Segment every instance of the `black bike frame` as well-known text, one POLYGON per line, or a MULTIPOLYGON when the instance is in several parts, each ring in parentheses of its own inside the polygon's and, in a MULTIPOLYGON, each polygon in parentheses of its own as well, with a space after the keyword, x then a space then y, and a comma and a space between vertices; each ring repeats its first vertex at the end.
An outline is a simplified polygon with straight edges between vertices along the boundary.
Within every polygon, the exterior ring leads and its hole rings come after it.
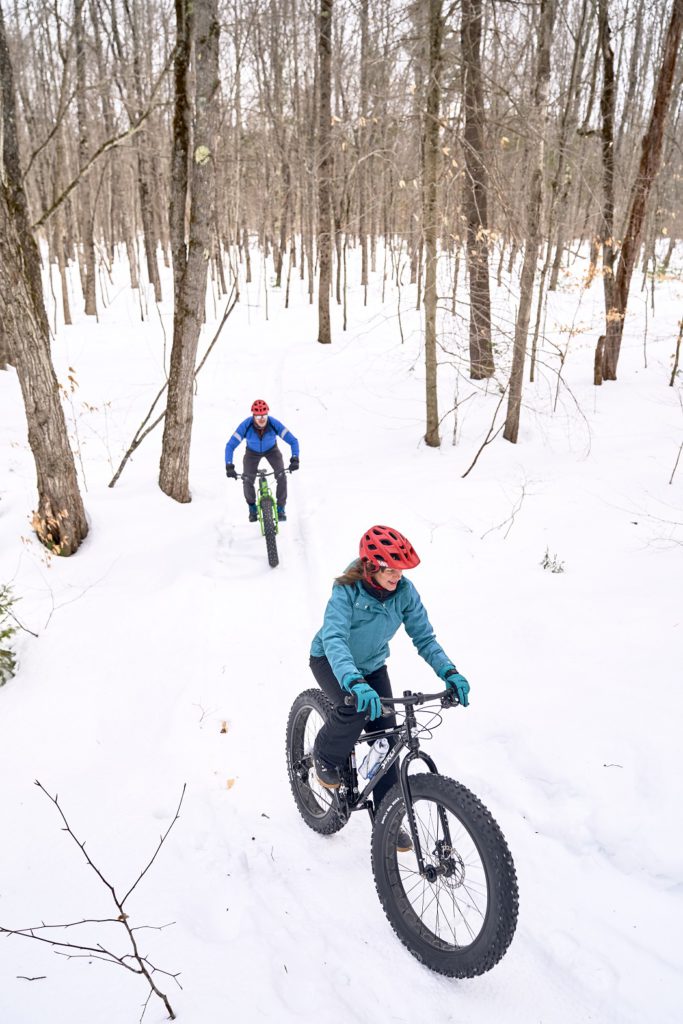
MULTIPOLYGON (((414 706, 433 700, 441 699, 442 707, 455 706, 459 703, 450 689, 441 693, 426 695, 404 691, 403 698, 382 698, 385 705, 405 705, 405 719, 402 725, 371 733, 365 733, 359 742, 374 741, 383 737, 398 736, 398 740, 386 754, 379 771, 359 790, 355 753, 355 748, 350 757, 352 786, 349 800, 345 801, 349 812, 366 809, 374 821, 374 808, 368 798, 379 782, 394 765, 403 750, 409 750, 400 767, 400 786, 420 875, 429 874, 424 864, 413 806, 408 777, 409 766, 412 761, 422 760, 432 774, 439 774, 434 759, 420 749, 419 736, 414 733, 418 726, 414 706)), ((450 832, 445 811, 440 805, 438 809, 443 831, 443 839, 447 846, 451 846, 450 832)))

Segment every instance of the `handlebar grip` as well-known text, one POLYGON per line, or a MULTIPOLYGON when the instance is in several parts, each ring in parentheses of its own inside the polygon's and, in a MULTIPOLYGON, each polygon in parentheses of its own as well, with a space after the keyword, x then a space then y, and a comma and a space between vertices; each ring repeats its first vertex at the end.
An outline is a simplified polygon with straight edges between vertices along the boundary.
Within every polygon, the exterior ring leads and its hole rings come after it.
MULTIPOLYGON (((394 712, 391 707, 381 704, 381 713, 382 717, 391 716, 394 712)), ((347 694, 344 698, 344 704, 347 706, 356 706, 356 700, 353 695, 347 694)), ((370 721, 369 716, 366 716, 366 721, 370 721)))

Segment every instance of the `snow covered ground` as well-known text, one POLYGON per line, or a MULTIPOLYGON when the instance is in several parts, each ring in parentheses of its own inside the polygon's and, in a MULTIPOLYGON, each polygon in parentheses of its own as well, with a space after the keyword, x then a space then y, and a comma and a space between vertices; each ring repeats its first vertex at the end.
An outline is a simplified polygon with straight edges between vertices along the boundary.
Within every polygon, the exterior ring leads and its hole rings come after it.
MULTIPOLYGON (((171 339, 170 302, 144 320, 119 267, 97 322, 58 323, 53 353, 59 380, 78 383, 65 402, 92 531, 79 554, 69 560, 49 559, 29 531, 36 481, 15 372, 0 373, 0 582, 13 585, 25 631, 16 639, 20 671, 0 692, 0 926, 13 927, 111 917, 112 902, 34 779, 54 795, 97 866, 124 892, 149 860, 188 783, 179 819, 127 908, 134 926, 170 926, 136 933, 153 963, 179 979, 155 975, 181 1020, 192 1022, 476 1022, 480 1024, 674 1024, 683 1005, 680 723, 683 700, 683 463, 670 482, 683 434, 682 382, 668 386, 683 291, 681 276, 657 284, 654 313, 636 278, 617 383, 592 386, 592 351, 602 320, 601 286, 582 291, 578 264, 550 303, 538 383, 526 386, 519 445, 495 439, 464 479, 490 425, 499 397, 496 385, 471 386, 455 342, 463 323, 446 318, 440 360, 441 414, 461 402, 455 447, 452 415, 445 416, 441 449, 424 446, 424 369, 413 289, 388 290, 380 307, 381 272, 375 275, 367 308, 354 285, 346 334, 335 306, 333 346, 316 345, 316 315, 297 276, 289 312, 271 288, 266 318, 263 280, 248 286, 198 380, 191 466, 192 503, 179 507, 157 489, 161 429, 145 440, 113 490, 106 486, 163 380, 171 339), (429 748, 443 773, 460 779, 487 803, 508 838, 520 881, 520 925, 508 953, 491 973, 472 981, 447 981, 417 963, 395 938, 375 895, 369 859, 369 820, 357 814, 339 835, 324 839, 307 830, 290 797, 284 761, 284 723, 295 695, 313 684, 306 662, 333 579, 355 555, 361 531, 378 521, 407 533, 423 562, 412 574, 442 644, 472 685, 471 707, 448 715, 429 748), (301 471, 290 478, 289 518, 279 537, 281 565, 271 571, 257 526, 248 523, 240 485, 224 478, 223 445, 258 396, 301 442, 301 471), (570 341, 555 410, 557 354, 570 341), (540 567, 546 551, 559 573, 540 567)), ((134 1024, 148 992, 139 978, 92 958, 67 960, 28 938, 8 937, 0 958, 0 1020, 5 1024, 134 1024)), ((428 689, 436 679, 399 635, 389 665, 395 688, 428 689)), ((114 924, 80 928, 80 941, 123 949, 114 924)), ((502 288, 494 294, 500 321, 514 319, 514 301, 502 288)), ((212 297, 202 353, 223 308, 212 297)), ((144 1020, 164 1021, 163 1004, 153 998, 144 1020)))

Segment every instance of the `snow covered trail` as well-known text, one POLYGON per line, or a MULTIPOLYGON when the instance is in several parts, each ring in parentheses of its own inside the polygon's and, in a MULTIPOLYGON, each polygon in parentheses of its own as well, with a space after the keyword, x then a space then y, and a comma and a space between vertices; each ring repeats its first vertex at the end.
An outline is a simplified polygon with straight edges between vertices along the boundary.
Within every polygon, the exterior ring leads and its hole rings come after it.
MULTIPOLYGON (((179 820, 129 906, 136 925, 171 926, 139 933, 154 964, 181 975, 182 990, 160 975, 180 1020, 211 1024, 230 1014, 238 1021, 436 1021, 485 1024, 672 1024, 680 1018, 683 969, 675 925, 681 913, 681 837, 677 726, 683 702, 680 689, 682 549, 661 519, 676 519, 683 477, 669 485, 680 412, 666 381, 668 350, 651 343, 649 377, 638 369, 639 346, 625 344, 620 387, 594 394, 579 356, 564 367, 575 396, 549 415, 545 384, 526 396, 524 437, 517 449, 492 445, 468 479, 461 480, 487 428, 492 406, 474 399, 461 407, 458 446, 424 451, 422 369, 415 315, 405 311, 403 344, 392 321, 354 301, 358 316, 328 350, 314 343, 314 313, 301 293, 292 311, 239 306, 198 381, 191 467, 192 503, 177 507, 156 488, 160 434, 144 441, 113 491, 106 484, 163 378, 163 339, 157 321, 142 324, 124 289, 95 328, 82 322, 58 333, 54 351, 60 377, 73 365, 80 385, 71 428, 80 437, 92 534, 76 558, 48 563, 27 532, 34 476, 13 374, 1 374, 0 581, 12 580, 22 602, 17 611, 40 638, 19 637, 20 674, 0 691, 0 923, 13 926, 108 916, 109 900, 33 780, 58 793, 76 833, 111 880, 126 888, 151 856, 187 785, 179 820), (334 578, 354 556, 360 532, 374 522, 391 522, 411 537, 423 560, 414 577, 440 641, 472 682, 472 707, 449 715, 428 746, 443 773, 459 779, 486 802, 507 836, 520 879, 520 921, 511 948, 493 972, 471 982, 448 981, 418 964, 395 938, 373 889, 368 816, 356 815, 336 837, 318 837, 300 819, 289 790, 285 762, 285 722, 295 695, 313 684, 307 656, 334 578), (289 476, 288 520, 278 536, 280 566, 270 570, 258 525, 248 523, 240 484, 224 478, 224 443, 259 396, 301 441, 301 471, 289 476), (565 571, 545 572, 539 564, 547 548, 565 571)), ((12 1024, 93 1024, 137 1022, 146 992, 139 981, 101 963, 58 958, 28 939, 5 939, 0 964, 0 1021, 12 1024)), ((434 680, 406 637, 396 636, 389 665, 395 688, 429 688, 434 680)), ((444 365, 442 408, 451 408, 455 382, 444 365)), ((161 1004, 151 1002, 145 1020, 162 1022, 161 1004)), ((94 942, 114 941, 108 928, 87 933, 94 942)))

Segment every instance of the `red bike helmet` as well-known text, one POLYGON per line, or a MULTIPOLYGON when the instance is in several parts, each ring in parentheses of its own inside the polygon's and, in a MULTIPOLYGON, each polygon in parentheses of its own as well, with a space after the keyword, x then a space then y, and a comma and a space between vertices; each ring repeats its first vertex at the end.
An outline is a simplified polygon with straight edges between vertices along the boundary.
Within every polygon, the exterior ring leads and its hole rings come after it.
POLYGON ((367 570, 373 572, 385 568, 396 568, 407 569, 416 567, 421 561, 408 539, 396 530, 387 526, 377 525, 370 528, 361 539, 359 547, 360 558, 364 561, 367 570))
POLYGON ((251 411, 254 416, 266 416, 269 412, 269 406, 264 400, 258 399, 253 402, 251 407, 251 411))

